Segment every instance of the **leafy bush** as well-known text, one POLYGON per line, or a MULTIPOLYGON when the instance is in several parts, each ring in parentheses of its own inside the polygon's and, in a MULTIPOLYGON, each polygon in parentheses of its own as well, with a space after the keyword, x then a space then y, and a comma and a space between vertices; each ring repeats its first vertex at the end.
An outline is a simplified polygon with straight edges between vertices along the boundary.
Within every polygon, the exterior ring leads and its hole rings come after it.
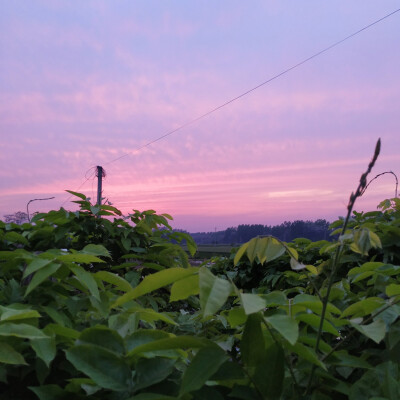
POLYGON ((198 267, 189 266, 187 255, 179 244, 185 241, 191 251, 195 251, 195 245, 187 234, 173 232, 168 223, 169 216, 136 211, 125 219, 116 208, 109 206, 93 207, 84 195, 76 193, 81 210, 75 213, 61 210, 35 216, 31 224, 0 223, 0 392, 3 399, 119 399, 123 400, 214 399, 400 399, 399 361, 400 357, 400 202, 397 198, 381 202, 379 211, 359 213, 333 224, 338 240, 315 242, 299 239, 288 244, 272 237, 255 238, 238 249, 229 260, 214 259, 198 267), (111 222, 99 215, 115 218, 111 222))

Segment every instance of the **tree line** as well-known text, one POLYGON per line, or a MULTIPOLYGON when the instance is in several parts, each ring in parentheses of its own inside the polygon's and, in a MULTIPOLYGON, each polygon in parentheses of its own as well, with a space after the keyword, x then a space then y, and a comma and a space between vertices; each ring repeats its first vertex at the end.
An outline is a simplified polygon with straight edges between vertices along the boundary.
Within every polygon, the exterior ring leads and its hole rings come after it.
POLYGON ((242 224, 235 227, 230 227, 224 230, 212 232, 204 232, 190 233, 197 244, 239 244, 244 243, 257 236, 271 235, 284 241, 289 242, 296 238, 303 237, 313 241, 324 240, 329 240, 331 231, 329 222, 324 219, 319 219, 315 221, 304 220, 286 221, 278 225, 246 224, 242 224))
MULTIPOLYGON (((324 219, 319 219, 315 221, 304 220, 286 221, 278 225, 246 224, 242 224, 235 227, 230 227, 224 230, 209 232, 204 232, 190 233, 197 244, 228 244, 232 245, 241 244, 246 242, 257 236, 271 235, 284 241, 289 242, 296 238, 303 237, 313 241, 324 240, 329 240, 331 231, 329 228, 330 223, 324 219)), ((13 214, 4 215, 4 222, 11 223, 21 224, 29 221, 27 213, 19 211, 13 214)))

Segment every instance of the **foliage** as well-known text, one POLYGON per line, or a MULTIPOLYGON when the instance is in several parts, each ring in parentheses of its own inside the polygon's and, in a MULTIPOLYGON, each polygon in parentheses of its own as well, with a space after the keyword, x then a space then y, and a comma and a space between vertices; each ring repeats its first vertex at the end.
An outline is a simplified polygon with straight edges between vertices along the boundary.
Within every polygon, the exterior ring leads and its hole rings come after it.
POLYGON ((153 211, 135 211, 126 218, 116 208, 109 206, 93 206, 83 194, 74 193, 81 210, 73 213, 63 209, 35 216, 31 224, 0 223, 0 390, 3 399, 119 399, 123 400, 192 399, 359 399, 376 398, 393 400, 400 397, 399 371, 400 349, 400 203, 398 198, 381 202, 380 211, 354 214, 350 221, 340 220, 331 225, 339 239, 331 242, 298 239, 288 244, 274 237, 257 237, 233 252, 230 259, 215 258, 198 267, 191 267, 181 245, 184 241, 193 252, 194 244, 189 235, 171 230, 168 215, 158 215, 153 211))
POLYGON ((20 211, 10 214, 4 215, 4 220, 6 223, 10 223, 21 224, 25 222, 29 222, 28 214, 24 212, 20 211))
POLYGON ((291 241, 299 237, 307 238, 314 241, 322 239, 329 239, 330 231, 328 221, 321 219, 314 221, 306 221, 302 220, 290 221, 286 221, 278 225, 246 224, 242 224, 235 227, 231 227, 224 230, 212 232, 199 232, 191 234, 197 244, 242 244, 257 236, 270 235, 285 241, 291 241))

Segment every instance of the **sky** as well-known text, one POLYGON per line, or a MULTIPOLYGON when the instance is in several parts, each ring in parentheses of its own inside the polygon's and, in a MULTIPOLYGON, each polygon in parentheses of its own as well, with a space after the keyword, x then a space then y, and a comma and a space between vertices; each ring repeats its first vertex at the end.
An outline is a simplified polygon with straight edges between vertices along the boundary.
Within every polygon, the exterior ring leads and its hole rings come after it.
MULTIPOLYGON (((371 177, 390 170, 400 175, 400 12, 211 114, 148 146, 154 140, 208 112, 399 8, 399 0, 339 0, 324 2, 319 0, 185 1, 172 0, 114 1, 21 0, 0 2, 0 215, 26 210, 28 200, 55 196, 53 200, 32 202, 29 211, 47 211, 60 208, 77 209, 65 189, 74 190, 96 199, 95 165, 103 166, 107 175, 103 182, 103 197, 127 214, 135 209, 170 213, 174 218, 172 226, 192 232, 220 230, 240 224, 277 224, 287 220, 324 218, 331 221, 345 214, 349 196, 355 189, 372 156, 377 138, 382 139, 382 150, 371 177)), ((386 174, 372 183, 354 208, 359 211, 374 210, 381 200, 395 196, 394 175, 386 174)))

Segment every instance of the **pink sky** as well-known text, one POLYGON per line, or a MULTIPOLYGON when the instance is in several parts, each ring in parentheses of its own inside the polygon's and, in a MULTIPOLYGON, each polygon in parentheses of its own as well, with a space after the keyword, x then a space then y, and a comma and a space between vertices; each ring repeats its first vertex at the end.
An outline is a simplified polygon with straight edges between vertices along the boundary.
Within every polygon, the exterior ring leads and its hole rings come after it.
MULTIPOLYGON (((103 165, 107 173, 103 186, 105 197, 127 214, 132 209, 152 209, 174 215, 174 226, 192 231, 210 231, 244 223, 276 224, 287 220, 324 218, 331 220, 344 214, 350 193, 354 190, 371 157, 378 136, 382 138, 382 151, 371 177, 388 170, 399 174, 400 133, 400 12, 317 58, 211 115, 140 151, 136 149, 223 103, 398 8, 398 1, 306 2, 253 1, 250 5, 242 1, 167 2, 98 2, 23 1, 2 3, 0 17, 0 215, 26 209, 26 203, 33 198, 55 196, 55 200, 32 203, 31 211, 45 211, 63 206, 74 210, 64 190, 78 190, 95 199, 96 182, 92 178, 85 182, 85 174, 92 166, 103 165), (117 161, 111 161, 125 154, 130 154, 117 161)), ((357 210, 374 209, 383 198, 394 197, 394 176, 386 175, 374 183, 356 205, 357 210)))

